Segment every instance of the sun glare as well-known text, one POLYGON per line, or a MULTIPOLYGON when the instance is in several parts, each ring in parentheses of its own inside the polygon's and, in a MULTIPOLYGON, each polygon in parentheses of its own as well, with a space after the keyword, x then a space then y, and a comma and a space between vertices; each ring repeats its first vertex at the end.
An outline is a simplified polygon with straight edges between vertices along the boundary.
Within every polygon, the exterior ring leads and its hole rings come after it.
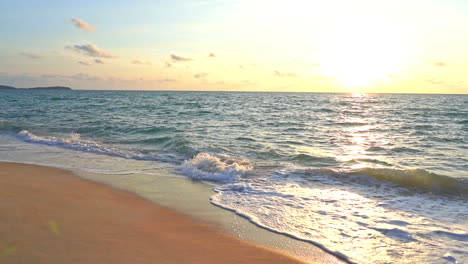
POLYGON ((353 21, 346 23, 343 22, 329 34, 329 40, 323 52, 320 64, 324 75, 333 79, 350 89, 360 88, 371 85, 376 82, 388 80, 390 75, 398 72, 404 63, 406 50, 400 41, 402 32, 389 22, 379 21, 372 19, 364 19, 361 21, 353 21))

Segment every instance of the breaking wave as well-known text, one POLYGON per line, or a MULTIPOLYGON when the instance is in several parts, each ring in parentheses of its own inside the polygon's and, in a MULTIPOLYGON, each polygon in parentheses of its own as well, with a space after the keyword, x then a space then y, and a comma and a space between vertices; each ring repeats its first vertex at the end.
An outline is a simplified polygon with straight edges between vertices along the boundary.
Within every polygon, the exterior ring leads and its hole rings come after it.
POLYGON ((221 156, 219 157, 211 155, 207 153, 200 153, 191 159, 183 162, 180 167, 181 171, 190 178, 198 180, 206 180, 227 183, 236 181, 253 169, 253 165, 247 160, 237 159, 226 156, 221 156))
POLYGON ((141 160, 159 160, 159 159, 148 157, 140 154, 132 153, 126 153, 123 151, 115 148, 109 147, 94 141, 82 139, 79 133, 72 133, 67 137, 62 138, 51 136, 42 136, 36 135, 26 130, 23 130, 16 134, 18 138, 26 142, 39 144, 63 148, 92 153, 98 154, 102 154, 117 157, 141 160))
POLYGON ((355 170, 342 172, 343 171, 327 170, 320 170, 323 172, 328 173, 333 176, 346 177, 366 176, 375 179, 396 184, 402 187, 413 188, 428 193, 447 196, 455 196, 464 197, 468 192, 468 183, 467 179, 450 177, 434 173, 421 169, 406 169, 404 170, 400 169, 378 168, 364 168, 355 170))

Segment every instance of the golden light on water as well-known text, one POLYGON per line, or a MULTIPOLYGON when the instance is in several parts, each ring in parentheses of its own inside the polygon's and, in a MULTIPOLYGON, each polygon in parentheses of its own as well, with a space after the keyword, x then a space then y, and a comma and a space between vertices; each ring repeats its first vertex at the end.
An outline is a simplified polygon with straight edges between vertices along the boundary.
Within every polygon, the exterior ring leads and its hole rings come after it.
POLYGON ((356 161, 357 162, 350 167, 356 169, 367 167, 374 167, 378 165, 372 162, 375 160, 385 160, 385 158, 369 151, 370 147, 387 145, 389 141, 383 132, 376 130, 379 125, 379 120, 374 117, 372 112, 367 108, 365 103, 372 99, 372 97, 366 94, 358 93, 352 93, 346 100, 351 103, 350 111, 356 113, 354 114, 350 113, 342 115, 342 122, 344 126, 340 130, 336 135, 342 143, 340 149, 340 153, 336 154, 336 159, 342 162, 356 161))

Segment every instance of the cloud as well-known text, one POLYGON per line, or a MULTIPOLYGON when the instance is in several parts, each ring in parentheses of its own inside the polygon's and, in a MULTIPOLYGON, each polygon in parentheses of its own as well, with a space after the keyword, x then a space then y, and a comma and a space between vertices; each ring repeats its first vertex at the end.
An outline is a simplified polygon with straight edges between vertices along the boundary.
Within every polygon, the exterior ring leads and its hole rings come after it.
POLYGON ((183 57, 175 55, 176 54, 171 54, 171 56, 170 56, 173 61, 176 62, 181 62, 190 61, 193 59, 189 58, 183 57))
POLYGON ((67 76, 64 76, 74 80, 92 81, 97 81, 102 80, 102 78, 98 76, 95 76, 82 73, 80 73, 76 74, 67 76))
POLYGON ((75 18, 70 19, 75 26, 76 27, 83 30, 91 32, 96 30, 96 26, 92 25, 91 25, 85 21, 81 19, 75 18))
POLYGON ((178 80, 172 79, 167 78, 165 79, 160 79, 155 81, 162 83, 172 82, 176 82, 178 80))
POLYGON ((213 53, 211 53, 207 56, 210 57, 215 57, 217 56, 213 53))
POLYGON ((93 61, 97 64, 105 64, 104 61, 103 61, 100 59, 96 59, 93 61))
POLYGON ((152 79, 134 78, 125 79, 117 76, 102 77, 94 75, 90 75, 85 73, 78 73, 69 75, 53 74, 34 75, 24 74, 11 74, 0 71, 0 84, 10 85, 16 87, 28 87, 51 86, 67 86, 73 89, 109 89, 113 90, 117 89, 126 90, 137 90, 141 89, 145 90, 164 89, 177 85, 177 80, 163 76, 156 76, 152 79))
POLYGON ((152 65, 151 62, 147 61, 136 60, 132 60, 131 63, 137 65, 152 65))
POLYGON ((53 79, 57 79, 66 80, 71 81, 69 80, 84 81, 98 81, 103 80, 101 77, 90 75, 83 73, 76 73, 78 74, 70 75, 63 75, 57 74, 53 75, 49 74, 44 74, 39 76, 40 78, 48 80, 53 79))
POLYGON ((20 55, 21 55, 28 58, 33 59, 41 59, 42 57, 42 56, 35 54, 27 52, 21 52, 20 55))
POLYGON ((82 61, 78 61, 79 64, 86 66, 90 66, 93 64, 90 62, 82 61))
POLYGON ((434 62, 433 65, 435 66, 442 67, 447 65, 447 63, 442 61, 436 61, 438 62, 434 62))
POLYGON ((283 72, 275 71, 274 74, 275 76, 280 77, 297 77, 297 74, 292 72, 283 72))
POLYGON ((81 45, 66 46, 65 49, 70 49, 78 53, 88 56, 92 57, 105 58, 117 58, 117 57, 106 51, 99 48, 95 45, 91 44, 85 44, 81 45))
POLYGON ((172 64, 168 62, 165 62, 166 69, 167 68, 173 67, 172 66, 172 64))
POLYGON ((206 73, 198 73, 194 75, 194 78, 198 79, 202 79, 206 77, 208 74, 206 73))
MULTIPOLYGON (((74 88, 78 88, 80 85, 83 89, 89 87, 90 82, 95 82, 97 81, 102 82, 106 81, 99 77, 80 73, 73 75, 47 74, 39 75, 19 74, 14 74, 4 73, 0 72, 0 83, 17 87, 28 87, 51 86, 68 86, 74 88)), ((100 85, 95 87, 101 87, 100 85)))

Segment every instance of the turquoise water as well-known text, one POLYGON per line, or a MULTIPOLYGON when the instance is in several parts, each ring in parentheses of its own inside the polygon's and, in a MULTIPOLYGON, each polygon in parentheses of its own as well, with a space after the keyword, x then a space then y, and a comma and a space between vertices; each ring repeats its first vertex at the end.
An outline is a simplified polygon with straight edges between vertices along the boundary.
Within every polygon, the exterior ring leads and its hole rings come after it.
POLYGON ((464 263, 468 258, 468 95, 402 95, 384 94, 368 95, 287 93, 169 92, 81 91, 0 91, 0 159, 9 160, 9 150, 25 143, 71 149, 81 153, 87 152, 141 161, 138 166, 127 167, 89 161, 80 164, 89 168, 116 173, 118 169, 138 173, 155 167, 170 166, 181 176, 214 182, 216 194, 210 199, 213 204, 236 212, 262 227, 308 241, 356 263, 464 263))

